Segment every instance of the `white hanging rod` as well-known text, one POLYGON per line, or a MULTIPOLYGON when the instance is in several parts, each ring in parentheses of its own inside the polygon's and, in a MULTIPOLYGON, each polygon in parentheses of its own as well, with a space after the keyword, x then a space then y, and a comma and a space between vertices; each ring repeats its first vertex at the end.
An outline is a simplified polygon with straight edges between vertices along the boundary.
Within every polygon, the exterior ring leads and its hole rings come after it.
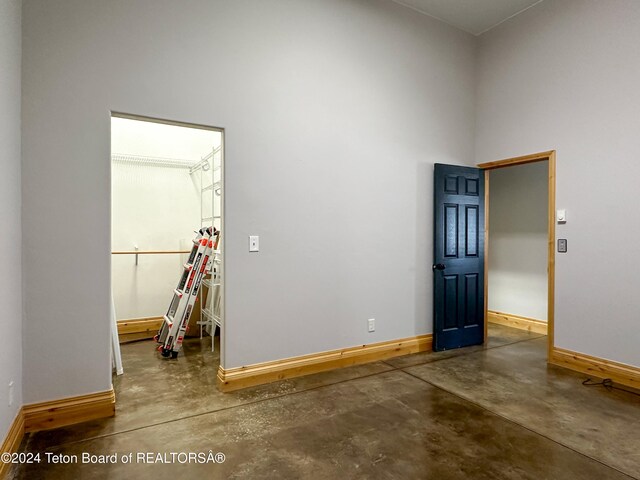
POLYGON ((146 251, 133 250, 129 251, 114 251, 110 252, 114 255, 119 254, 131 255, 152 254, 186 254, 192 252, 189 250, 150 250, 146 251))
POLYGON ((112 162, 136 165, 153 166, 184 169, 191 169, 194 165, 193 161, 181 159, 176 159, 157 157, 123 154, 112 154, 111 157, 112 162))

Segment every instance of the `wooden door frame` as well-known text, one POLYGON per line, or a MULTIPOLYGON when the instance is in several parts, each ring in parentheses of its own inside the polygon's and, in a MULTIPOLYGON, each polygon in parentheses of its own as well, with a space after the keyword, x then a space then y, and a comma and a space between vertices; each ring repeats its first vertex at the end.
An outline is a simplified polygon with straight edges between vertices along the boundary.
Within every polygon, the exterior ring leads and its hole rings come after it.
POLYGON ((534 154, 478 164, 477 167, 485 171, 485 246, 484 259, 485 263, 484 276, 484 315, 485 329, 484 338, 486 343, 488 332, 488 294, 489 224, 489 175, 491 170, 513 166, 543 161, 548 161, 548 258, 547 262, 548 282, 547 336, 547 361, 551 361, 554 346, 555 276, 555 218, 556 204, 555 200, 556 192, 556 151, 552 150, 534 154))

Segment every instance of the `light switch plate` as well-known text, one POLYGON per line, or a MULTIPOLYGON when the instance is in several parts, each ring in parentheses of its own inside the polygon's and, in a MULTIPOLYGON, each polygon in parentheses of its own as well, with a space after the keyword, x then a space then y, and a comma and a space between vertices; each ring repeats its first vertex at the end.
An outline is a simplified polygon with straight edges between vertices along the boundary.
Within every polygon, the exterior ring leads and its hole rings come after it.
POLYGON ((259 250, 259 236, 249 236, 249 251, 252 252, 258 252, 259 250))
POLYGON ((375 319, 373 318, 369 319, 368 320, 368 332, 371 333, 375 331, 375 319))

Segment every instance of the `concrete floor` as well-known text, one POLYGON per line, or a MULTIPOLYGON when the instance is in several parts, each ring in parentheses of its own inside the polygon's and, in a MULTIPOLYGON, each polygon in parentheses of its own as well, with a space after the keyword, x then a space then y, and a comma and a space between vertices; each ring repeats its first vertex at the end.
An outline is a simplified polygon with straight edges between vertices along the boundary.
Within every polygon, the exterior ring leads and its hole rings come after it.
POLYGON ((26 436, 22 446, 23 451, 79 456, 76 464, 28 464, 12 470, 10 478, 22 479, 179 478, 225 478, 334 479, 338 478, 425 479, 624 479, 640 477, 640 397, 625 392, 581 385, 584 376, 545 364, 546 337, 492 324, 488 345, 438 353, 424 353, 318 374, 222 395, 214 386, 219 356, 210 352, 210 341, 189 340, 178 360, 163 360, 155 353, 152 341, 122 345, 125 375, 114 380, 117 397, 117 417, 26 436), (201 452, 205 454, 224 452, 225 463, 193 464, 136 463, 137 453, 201 452), (82 453, 101 455, 133 453, 133 464, 82 464, 82 453))

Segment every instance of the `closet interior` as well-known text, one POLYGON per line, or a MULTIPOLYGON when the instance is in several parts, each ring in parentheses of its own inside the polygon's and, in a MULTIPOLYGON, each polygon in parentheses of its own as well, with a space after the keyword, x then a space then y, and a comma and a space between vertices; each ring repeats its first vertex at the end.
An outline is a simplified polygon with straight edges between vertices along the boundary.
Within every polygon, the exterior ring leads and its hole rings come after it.
POLYGON ((189 312, 180 311, 181 319, 170 317, 170 321, 185 321, 187 337, 196 337, 211 344, 212 351, 216 342, 212 339, 218 332, 222 335, 223 317, 223 161, 222 130, 122 116, 113 116, 111 124, 112 246, 111 260, 113 320, 119 343, 147 341, 157 335, 167 318, 169 305, 185 268, 194 268, 190 256, 194 239, 200 230, 209 228, 221 232, 208 268, 198 280, 196 300, 189 312))

